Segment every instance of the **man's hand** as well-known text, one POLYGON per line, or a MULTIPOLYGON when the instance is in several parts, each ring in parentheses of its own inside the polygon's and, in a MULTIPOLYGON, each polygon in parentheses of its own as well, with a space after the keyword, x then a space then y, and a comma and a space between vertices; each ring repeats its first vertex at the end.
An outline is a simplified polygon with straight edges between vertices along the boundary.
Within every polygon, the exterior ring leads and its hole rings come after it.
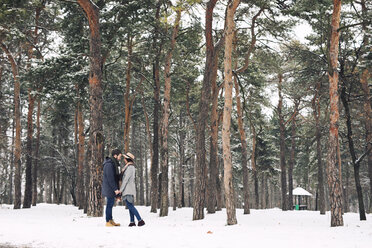
POLYGON ((115 194, 117 195, 120 194, 120 190, 115 190, 115 194))

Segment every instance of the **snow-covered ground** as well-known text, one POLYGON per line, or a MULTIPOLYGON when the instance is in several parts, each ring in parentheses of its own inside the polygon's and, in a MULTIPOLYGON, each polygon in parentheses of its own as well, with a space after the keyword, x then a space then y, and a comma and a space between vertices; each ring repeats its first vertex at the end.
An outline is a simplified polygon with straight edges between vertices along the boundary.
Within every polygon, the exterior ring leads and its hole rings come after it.
POLYGON ((296 247, 305 248, 309 247, 372 248, 372 215, 367 215, 367 221, 359 222, 359 215, 355 213, 348 213, 344 215, 344 227, 331 228, 329 212, 324 216, 312 211, 290 211, 284 212, 278 209, 262 210, 251 210, 251 215, 244 215, 241 209, 237 210, 238 225, 226 226, 226 215, 224 211, 213 214, 207 214, 204 220, 192 221, 192 209, 186 208, 175 211, 169 210, 169 217, 159 217, 158 214, 150 213, 150 207, 137 207, 146 223, 144 227, 128 227, 129 219, 128 210, 121 206, 114 207, 113 214, 115 221, 121 223, 121 227, 105 227, 105 221, 103 217, 96 218, 88 217, 75 207, 63 205, 39 204, 38 206, 27 209, 13 210, 11 205, 1 205, 0 210, 0 247, 5 245, 23 247, 85 247, 93 248, 98 247, 154 248, 210 247, 215 248, 254 247, 264 247, 287 248, 296 247))

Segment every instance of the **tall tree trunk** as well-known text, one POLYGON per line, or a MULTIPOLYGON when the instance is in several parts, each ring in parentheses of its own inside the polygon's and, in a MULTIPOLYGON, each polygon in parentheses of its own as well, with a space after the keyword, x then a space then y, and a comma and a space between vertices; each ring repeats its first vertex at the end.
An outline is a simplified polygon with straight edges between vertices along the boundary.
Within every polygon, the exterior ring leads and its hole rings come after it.
POLYGON ((240 0, 230 0, 228 3, 225 24, 225 28, 224 32, 225 40, 224 69, 224 82, 225 96, 223 117, 222 138, 223 147, 224 169, 224 181, 225 197, 227 216, 227 224, 232 225, 237 224, 236 213, 234 198, 233 175, 232 158, 231 154, 230 137, 231 116, 232 108, 232 90, 233 86, 232 75, 232 43, 234 35, 235 29, 234 15, 237 8, 240 3, 240 0))
POLYGON ((170 72, 173 53, 176 43, 176 38, 178 34, 179 29, 179 25, 181 17, 181 8, 176 9, 176 14, 177 14, 173 29, 171 42, 170 49, 167 54, 165 65, 165 78, 164 91, 163 106, 161 126, 161 172, 162 176, 161 185, 162 190, 161 193, 160 212, 160 216, 167 216, 168 214, 169 201, 168 186, 168 159, 169 161, 168 152, 168 128, 169 124, 170 104, 171 82, 171 77, 170 72))
POLYGON ((41 102, 40 98, 38 98, 37 103, 37 110, 36 129, 37 129, 36 134, 36 139, 35 154, 35 158, 33 170, 33 178, 32 182, 33 186, 32 206, 36 206, 37 202, 37 191, 38 171, 39 157, 40 143, 40 139, 41 127, 40 123, 41 111, 41 102))
POLYGON ((79 125, 78 120, 80 99, 79 98, 80 94, 79 92, 79 88, 78 84, 75 84, 76 96, 77 100, 75 108, 74 123, 74 135, 75 155, 75 165, 77 174, 76 183, 77 184, 76 189, 76 197, 77 205, 80 210, 80 206, 82 201, 80 198, 79 190, 81 190, 79 185, 81 178, 78 176, 80 176, 79 171, 79 125))
POLYGON ((323 169, 322 160, 321 139, 320 117, 320 86, 321 86, 320 82, 318 82, 316 88, 314 98, 312 102, 313 112, 316 128, 315 126, 316 146, 317 160, 318 174, 317 178, 318 178, 318 199, 320 214, 323 215, 325 214, 325 201, 324 182, 323 169))
MULTIPOLYGON (((150 152, 150 159, 152 159, 153 155, 153 153, 151 145, 151 139, 150 124, 149 117, 147 111, 146 106, 143 95, 141 98, 141 103, 143 108, 145 119, 145 129, 148 141, 149 148, 150 152)), ((146 153, 147 151, 147 145, 146 147, 146 153)))
POLYGON ((279 94, 278 113, 279 117, 280 133, 280 157, 281 179, 281 190, 282 210, 284 211, 288 210, 287 199, 287 194, 286 196, 287 190, 286 174, 285 145, 285 129, 284 118, 282 112, 283 97, 282 96, 282 84, 283 76, 280 72, 279 76, 278 89, 279 94))
POLYGON ((289 210, 293 210, 293 171, 295 165, 296 157, 296 139, 295 141, 296 135, 296 116, 298 112, 299 103, 300 103, 299 99, 296 99, 295 102, 294 111, 291 128, 291 153, 289 165, 288 170, 288 190, 289 194, 288 199, 288 208, 289 210))
POLYGON ((254 179, 254 184, 255 200, 256 208, 259 208, 259 195, 258 176, 256 162, 256 142, 257 136, 255 127, 251 120, 250 119, 250 123, 252 134, 252 148, 251 163, 252 171, 254 179))
POLYGON ((4 68, 2 62, 0 62, 0 114, 1 112, 0 121, 0 158, 2 162, 5 166, 5 170, 4 179, 0 184, 4 184, 3 193, 4 195, 3 202, 7 203, 10 202, 10 197, 12 194, 12 190, 10 187, 12 178, 10 176, 10 180, 6 180, 6 177, 10 175, 12 170, 12 166, 8 166, 11 162, 12 157, 9 153, 8 146, 8 136, 7 136, 9 124, 9 117, 3 92, 3 82, 2 77, 4 68))
POLYGON ((93 216, 97 217, 103 215, 103 204, 101 191, 102 185, 102 169, 104 150, 104 140, 102 120, 103 114, 102 83, 101 85, 102 74, 101 36, 99 26, 99 8, 90 0, 78 0, 78 4, 82 7, 87 17, 90 29, 90 73, 89 77, 90 93, 90 132, 92 160, 91 163, 91 174, 89 188, 89 199, 88 216, 93 216))
POLYGON ((266 209, 267 207, 267 196, 268 188, 266 176, 265 172, 262 173, 261 184, 261 189, 262 193, 261 191, 262 196, 261 203, 261 207, 262 209, 266 209))
POLYGON ((184 195, 184 169, 186 165, 185 164, 185 143, 186 133, 184 129, 185 129, 185 121, 183 117, 183 114, 180 110, 179 121, 179 160, 178 179, 178 200, 177 204, 178 208, 181 208, 185 206, 184 195))
POLYGON ((330 105, 330 125, 328 146, 327 169, 328 184, 329 188, 331 211, 331 227, 339 226, 343 226, 342 205, 342 183, 340 178, 339 157, 339 142, 338 137, 339 115, 339 111, 338 106, 339 102, 338 91, 338 73, 337 68, 338 56, 339 34, 338 30, 340 22, 341 0, 333 0, 333 4, 334 6, 332 15, 331 32, 329 52, 329 67, 328 71, 329 83, 330 105))
MULTIPOLYGON (((219 169, 218 146, 218 133, 219 129, 218 112, 218 100, 219 88, 217 84, 216 80, 211 80, 212 90, 212 102, 210 122, 210 152, 209 171, 209 175, 207 189, 208 194, 207 199, 207 209, 208 213, 215 213, 217 207, 218 211, 218 187, 217 187, 219 179, 219 169)), ((216 69, 215 74, 217 74, 217 62, 215 64, 216 69)), ((218 60, 218 56, 215 56, 215 61, 218 60)))
POLYGON ((141 98, 141 102, 142 104, 145 117, 145 129, 148 142, 144 144, 145 148, 143 149, 145 150, 144 157, 144 162, 145 182, 145 189, 146 195, 145 200, 146 198, 145 205, 148 206, 150 205, 149 196, 150 196, 148 186, 149 186, 148 181, 149 183, 148 175, 147 156, 147 150, 149 147, 150 153, 150 158, 152 161, 153 153, 151 145, 151 139, 150 124, 149 117, 147 112, 146 107, 144 100, 144 99, 143 95, 141 98))
MULTIPOLYGON (((243 180, 244 210, 244 214, 250 214, 249 201, 249 188, 248 165, 248 161, 246 136, 244 128, 243 116, 243 112, 241 104, 240 93, 239 86, 237 81, 237 77, 235 75, 234 80, 235 88, 236 94, 235 92, 237 106, 238 124, 239 131, 241 143, 241 147, 242 151, 241 153, 242 157, 242 161, 241 163, 243 170, 243 180)), ((253 150, 252 152, 252 157, 251 161, 255 160, 254 159, 253 150)), ((258 208, 258 203, 257 206, 258 208)))
MULTIPOLYGON (((53 203, 55 204, 59 204, 58 200, 59 198, 59 184, 60 172, 58 168, 57 168, 52 175, 52 179, 53 193, 53 203)), ((54 155, 53 157, 55 157, 54 155)))
POLYGON ((136 132, 138 131, 136 123, 133 120, 131 123, 132 127, 131 128, 131 136, 130 140, 132 141, 128 151, 132 151, 130 152, 135 156, 136 160, 136 165, 135 182, 136 195, 134 196, 136 200, 136 204, 139 204, 140 196, 139 197, 140 193, 139 187, 140 187, 139 179, 141 171, 140 170, 141 164, 141 160, 139 152, 139 148, 138 135, 141 135, 136 132))
MULTIPOLYGON (((78 102, 76 102, 75 105, 74 124, 74 139, 75 153, 75 157, 74 162, 77 175, 76 181, 77 185, 76 189, 77 191, 76 193, 77 197, 76 202, 77 200, 77 205, 75 206, 79 206, 80 201, 79 196, 78 189, 79 191, 79 170, 78 165, 79 149, 78 132, 79 134, 78 125, 78 102)), ((78 84, 75 84, 76 96, 77 99, 79 94, 78 91, 78 84)))
POLYGON ((133 45, 132 38, 129 34, 128 37, 127 43, 128 55, 127 63, 126 80, 126 89, 124 97, 125 111, 124 135, 124 151, 125 153, 129 151, 130 139, 130 135, 131 115, 132 109, 131 111, 130 96, 130 83, 131 77, 132 59, 132 55, 133 45))
POLYGON ((32 203, 32 150, 33 128, 33 114, 35 98, 32 94, 31 92, 31 88, 29 88, 28 91, 28 100, 29 100, 27 120, 27 129, 26 150, 26 166, 25 187, 25 191, 24 195, 23 208, 30 208, 32 203))
POLYGON ((156 8, 156 17, 155 15, 156 23, 154 32, 153 45, 153 49, 156 50, 157 48, 155 59, 153 63, 153 69, 154 91, 154 99, 153 122, 153 135, 152 150, 153 154, 151 162, 151 167, 150 171, 151 177, 151 213, 157 213, 158 189, 158 185, 159 155, 159 121, 160 99, 160 78, 159 76, 160 64, 161 44, 158 49, 158 42, 160 27, 160 22, 159 24, 160 17, 160 13, 161 1, 158 1, 156 8))
POLYGON ((53 182, 54 168, 52 168, 48 173, 47 177, 46 178, 47 187, 46 194, 46 202, 50 204, 53 203, 52 195, 53 193, 53 182))
POLYGON ((84 162, 84 167, 85 171, 84 176, 84 182, 85 188, 84 186, 85 191, 85 195, 84 212, 86 214, 88 213, 89 203, 89 183, 91 179, 90 166, 92 158, 92 143, 91 145, 92 139, 89 139, 88 142, 86 154, 84 162))
POLYGON ((85 204, 84 183, 84 171, 85 149, 85 138, 84 131, 85 127, 84 123, 83 112, 80 100, 79 99, 78 106, 78 165, 77 186, 77 194, 79 209, 83 209, 85 204))
MULTIPOLYGON (((367 157, 368 163, 368 173, 370 181, 370 193, 369 197, 371 202, 370 205, 370 212, 372 212, 372 117, 371 100, 371 96, 368 84, 370 77, 370 68, 366 67, 362 71, 360 78, 360 81, 363 92, 364 100, 364 118, 366 133, 366 137, 367 149, 369 152, 367 157)), ((370 49, 369 44, 370 31, 368 29, 366 22, 368 18, 368 11, 365 0, 361 0, 362 11, 362 15, 365 19, 362 27, 365 33, 363 40, 364 46, 365 48, 370 49)))
POLYGON ((341 100, 345 109, 346 120, 347 130, 347 135, 349 147, 350 154, 352 159, 352 161, 354 168, 354 172, 355 184, 358 197, 358 201, 359 209, 360 220, 366 220, 366 217, 364 204, 363 200, 362 189, 360 181, 360 174, 359 176, 360 168, 360 160, 357 160, 357 158, 354 146, 352 127, 351 119, 351 115, 348 101, 346 98, 346 90, 344 86, 342 89, 341 96, 341 100))
POLYGON ((217 202, 216 211, 221 211, 224 206, 224 193, 223 186, 224 188, 223 181, 224 176, 223 167, 223 158, 218 158, 217 160, 218 162, 217 175, 216 179, 217 183, 216 182, 217 196, 217 202), (221 176, 218 175, 221 174, 221 176))
POLYGON ((177 203, 176 186, 176 179, 175 181, 176 176, 175 169, 175 164, 177 163, 174 163, 171 169, 171 175, 172 179, 171 184, 172 194, 171 192, 173 202, 172 207, 173 205, 173 211, 175 211, 177 207, 177 203))
POLYGON ((347 162, 344 166, 345 166, 345 175, 346 173, 345 186, 343 187, 344 205, 344 213, 350 212, 349 203, 349 188, 350 182, 349 184, 350 175, 349 166, 347 162))
POLYGON ((0 111, 2 114, 2 116, 0 116, 0 143, 1 141, 0 148, 0 153, 2 152, 2 148, 3 149, 7 146, 4 144, 7 144, 5 140, 4 139, 6 138, 7 126, 5 125, 6 117, 6 112, 4 99, 3 90, 3 84, 2 77, 4 68, 2 63, 0 61, 0 111))
POLYGON ((207 7, 205 19, 206 31, 205 29, 206 43, 206 65, 200 99, 199 106, 199 113, 197 122, 196 139, 196 155, 197 157, 195 171, 196 175, 195 186, 195 192, 193 204, 193 220, 197 220, 204 219, 204 212, 206 191, 207 177, 206 153, 205 144, 205 131, 208 118, 211 88, 211 79, 213 71, 213 61, 214 47, 212 33, 213 10, 217 1, 212 0, 207 3, 207 7))
MULTIPOLYGON (((222 36, 218 42, 214 46, 212 31, 213 33, 212 23, 213 25, 213 11, 217 1, 212 0, 208 2, 207 7, 205 23, 206 27, 205 33, 207 54, 206 55, 206 67, 204 75, 203 86, 205 81, 205 86, 204 90, 209 90, 201 99, 207 100, 206 96, 211 99, 206 103, 203 104, 203 108, 212 102, 212 105, 210 117, 210 152, 209 171, 209 175, 206 187, 207 201, 206 199, 208 213, 215 213, 216 210, 221 210, 220 198, 218 186, 220 185, 219 172, 218 143, 219 120, 218 119, 218 96, 219 92, 222 87, 217 85, 217 75, 219 54, 224 44, 224 36, 222 36), (212 96, 210 96, 210 91, 212 88, 212 96)), ((208 117, 208 113, 204 121, 207 121, 208 117)))
MULTIPOLYGON (((139 145, 139 156, 140 160, 139 175, 139 190, 140 194, 139 199, 140 205, 145 205, 145 199, 144 174, 144 169, 143 152, 143 140, 144 139, 140 138, 139 145)), ((140 127, 142 126, 141 124, 140 127)))
POLYGON ((7 56, 8 60, 11 65, 14 82, 14 114, 16 133, 15 142, 14 165, 15 163, 14 185, 15 189, 14 198, 14 209, 20 209, 21 205, 21 123, 20 100, 20 88, 19 73, 18 66, 13 56, 8 49, 4 43, 0 39, 0 46, 7 56))
POLYGON ((291 125, 291 151, 289 164, 288 169, 288 210, 293 210, 293 170, 295 162, 295 154, 296 144, 295 140, 296 130, 296 126, 295 119, 293 119, 291 125))
POLYGON ((144 156, 145 172, 145 185, 146 199, 145 204, 146 206, 150 206, 150 201, 149 186, 149 182, 148 167, 147 160, 148 162, 147 154, 148 144, 150 147, 151 143, 151 141, 149 144, 145 143, 145 152, 144 156))
POLYGON ((194 171, 195 165, 195 156, 192 156, 191 161, 189 172, 189 179, 190 177, 189 186, 189 203, 188 207, 191 207, 193 203, 194 189, 194 175, 195 169, 194 171))
POLYGON ((11 156, 10 167, 9 184, 9 196, 8 203, 9 205, 13 203, 13 181, 14 163, 15 159, 14 158, 14 152, 15 134, 15 120, 13 117, 12 122, 12 139, 11 156))

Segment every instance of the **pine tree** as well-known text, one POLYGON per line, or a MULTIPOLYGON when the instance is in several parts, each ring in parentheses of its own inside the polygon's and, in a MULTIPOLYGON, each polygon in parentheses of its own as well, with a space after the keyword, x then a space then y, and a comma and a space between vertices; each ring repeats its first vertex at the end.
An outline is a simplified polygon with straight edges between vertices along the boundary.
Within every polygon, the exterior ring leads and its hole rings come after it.
POLYGON ((339 28, 341 8, 341 0, 334 0, 333 3, 334 7, 332 15, 331 32, 329 52, 329 66, 328 75, 330 84, 329 88, 330 98, 330 125, 328 146, 327 169, 328 182, 330 194, 331 208, 331 226, 343 226, 342 207, 342 186, 340 175, 340 163, 341 165, 340 156, 340 152, 338 136, 339 117, 338 102, 338 72, 337 67, 338 55, 339 33, 338 28, 339 28))
POLYGON ((232 90, 233 86, 232 75, 232 47, 233 37, 235 30, 234 16, 237 8, 240 3, 240 0, 233 0, 228 2, 226 17, 226 22, 224 34, 225 38, 224 72, 225 80, 224 79, 225 98, 223 118, 222 138, 223 146, 224 170, 224 181, 225 195, 227 215, 227 224, 232 225, 237 224, 236 213, 234 199, 234 189, 232 181, 232 162, 230 142, 230 128, 231 122, 232 100, 232 90))

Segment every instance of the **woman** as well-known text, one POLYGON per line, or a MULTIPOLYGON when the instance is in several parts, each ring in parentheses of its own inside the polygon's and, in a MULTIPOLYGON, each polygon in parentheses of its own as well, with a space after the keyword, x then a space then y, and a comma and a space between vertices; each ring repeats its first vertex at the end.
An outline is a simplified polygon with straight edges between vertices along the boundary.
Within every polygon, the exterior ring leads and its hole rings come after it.
POLYGON ((140 216, 137 210, 134 206, 134 196, 136 195, 135 178, 134 155, 128 152, 129 153, 123 154, 125 165, 122 171, 123 174, 122 179, 122 183, 120 189, 122 193, 123 199, 123 201, 125 201, 127 207, 128 207, 130 215, 130 222, 129 227, 136 226, 134 216, 136 217, 138 222, 138 226, 142 226, 146 224, 145 223, 140 216))

